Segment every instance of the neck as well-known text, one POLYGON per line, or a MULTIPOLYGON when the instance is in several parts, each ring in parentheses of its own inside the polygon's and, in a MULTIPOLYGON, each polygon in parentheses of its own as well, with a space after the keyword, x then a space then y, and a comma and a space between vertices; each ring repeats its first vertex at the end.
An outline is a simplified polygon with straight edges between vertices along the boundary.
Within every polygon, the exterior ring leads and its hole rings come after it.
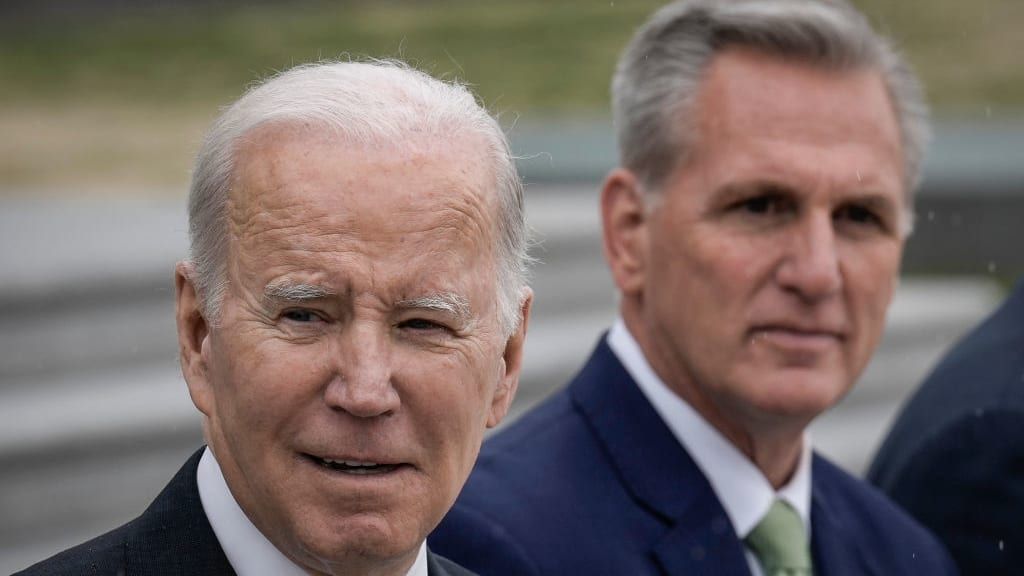
POLYGON ((775 489, 786 486, 798 466, 803 446, 803 432, 808 422, 794 422, 792 418, 767 415, 734 399, 715 399, 705 391, 706 387, 698 385, 689 371, 669 348, 668 339, 652 335, 650 327, 639 319, 639 314, 631 314, 624 298, 621 314, 626 327, 637 342, 652 369, 671 391, 688 403, 696 412, 748 458, 762 473, 775 489))

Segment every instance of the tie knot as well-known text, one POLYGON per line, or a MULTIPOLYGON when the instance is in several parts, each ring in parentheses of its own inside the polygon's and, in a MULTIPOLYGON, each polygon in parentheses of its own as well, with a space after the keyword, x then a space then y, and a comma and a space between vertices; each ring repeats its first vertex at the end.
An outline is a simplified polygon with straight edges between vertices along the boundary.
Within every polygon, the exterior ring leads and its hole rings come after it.
POLYGON ((746 538, 746 543, 758 558, 767 576, 809 576, 813 573, 810 553, 804 525, 797 512, 788 504, 780 500, 776 499, 767 513, 746 538))

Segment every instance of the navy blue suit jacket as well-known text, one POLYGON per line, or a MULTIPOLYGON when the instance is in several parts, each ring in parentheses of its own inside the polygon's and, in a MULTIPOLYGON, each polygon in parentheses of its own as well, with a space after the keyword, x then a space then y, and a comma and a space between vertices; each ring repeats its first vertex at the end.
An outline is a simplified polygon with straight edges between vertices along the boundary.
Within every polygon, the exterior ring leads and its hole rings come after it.
MULTIPOLYGON (((13 576, 234 576, 234 572, 221 547, 203 510, 198 491, 196 474, 202 450, 198 450, 184 465, 144 513, 133 521, 94 539, 64 551, 13 576)), ((428 576, 474 576, 472 573, 428 551, 428 576)))
MULTIPOLYGON (((569 386, 486 442, 475 469, 453 509, 429 539, 432 548, 484 576, 645 575, 746 575, 750 573, 741 544, 709 483, 602 339, 589 361, 569 386)), ((812 546, 817 576, 954 575, 951 560, 935 539, 877 492, 816 455, 813 461, 812 516, 812 546)))
POLYGON ((905 407, 876 458, 868 477, 943 539, 963 573, 992 576, 1024 573, 1024 280, 998 310, 948 353, 905 407))

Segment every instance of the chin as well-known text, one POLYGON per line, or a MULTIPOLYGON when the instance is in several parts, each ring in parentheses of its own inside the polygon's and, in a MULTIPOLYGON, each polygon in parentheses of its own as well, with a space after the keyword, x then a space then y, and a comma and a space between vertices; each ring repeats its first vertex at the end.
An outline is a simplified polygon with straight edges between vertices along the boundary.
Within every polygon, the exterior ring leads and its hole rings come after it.
POLYGON ((344 518, 316 519, 307 517, 303 519, 307 529, 298 533, 298 543, 303 556, 322 566, 332 564, 343 565, 370 560, 385 562, 391 559, 398 559, 408 554, 415 552, 422 539, 420 533, 397 526, 383 517, 367 515, 357 515, 344 518))
POLYGON ((804 370, 781 370, 770 376, 762 378, 757 388, 757 408, 764 413, 789 418, 809 421, 838 403, 849 388, 847 380, 836 375, 804 370))

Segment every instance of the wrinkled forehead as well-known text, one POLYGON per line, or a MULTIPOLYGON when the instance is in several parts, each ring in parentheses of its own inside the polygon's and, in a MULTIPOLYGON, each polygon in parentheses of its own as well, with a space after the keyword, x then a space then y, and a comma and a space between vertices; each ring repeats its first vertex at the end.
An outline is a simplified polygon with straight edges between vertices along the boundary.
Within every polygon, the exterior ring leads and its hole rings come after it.
POLYGON ((290 225, 324 218, 334 223, 339 229, 408 232, 427 227, 449 227, 475 231, 484 240, 493 240, 498 210, 494 172, 482 136, 470 134, 444 139, 415 132, 398 142, 373 140, 362 143, 334 129, 292 124, 271 124, 254 129, 236 144, 233 176, 227 215, 236 235, 259 231, 263 224, 285 229, 290 225))

